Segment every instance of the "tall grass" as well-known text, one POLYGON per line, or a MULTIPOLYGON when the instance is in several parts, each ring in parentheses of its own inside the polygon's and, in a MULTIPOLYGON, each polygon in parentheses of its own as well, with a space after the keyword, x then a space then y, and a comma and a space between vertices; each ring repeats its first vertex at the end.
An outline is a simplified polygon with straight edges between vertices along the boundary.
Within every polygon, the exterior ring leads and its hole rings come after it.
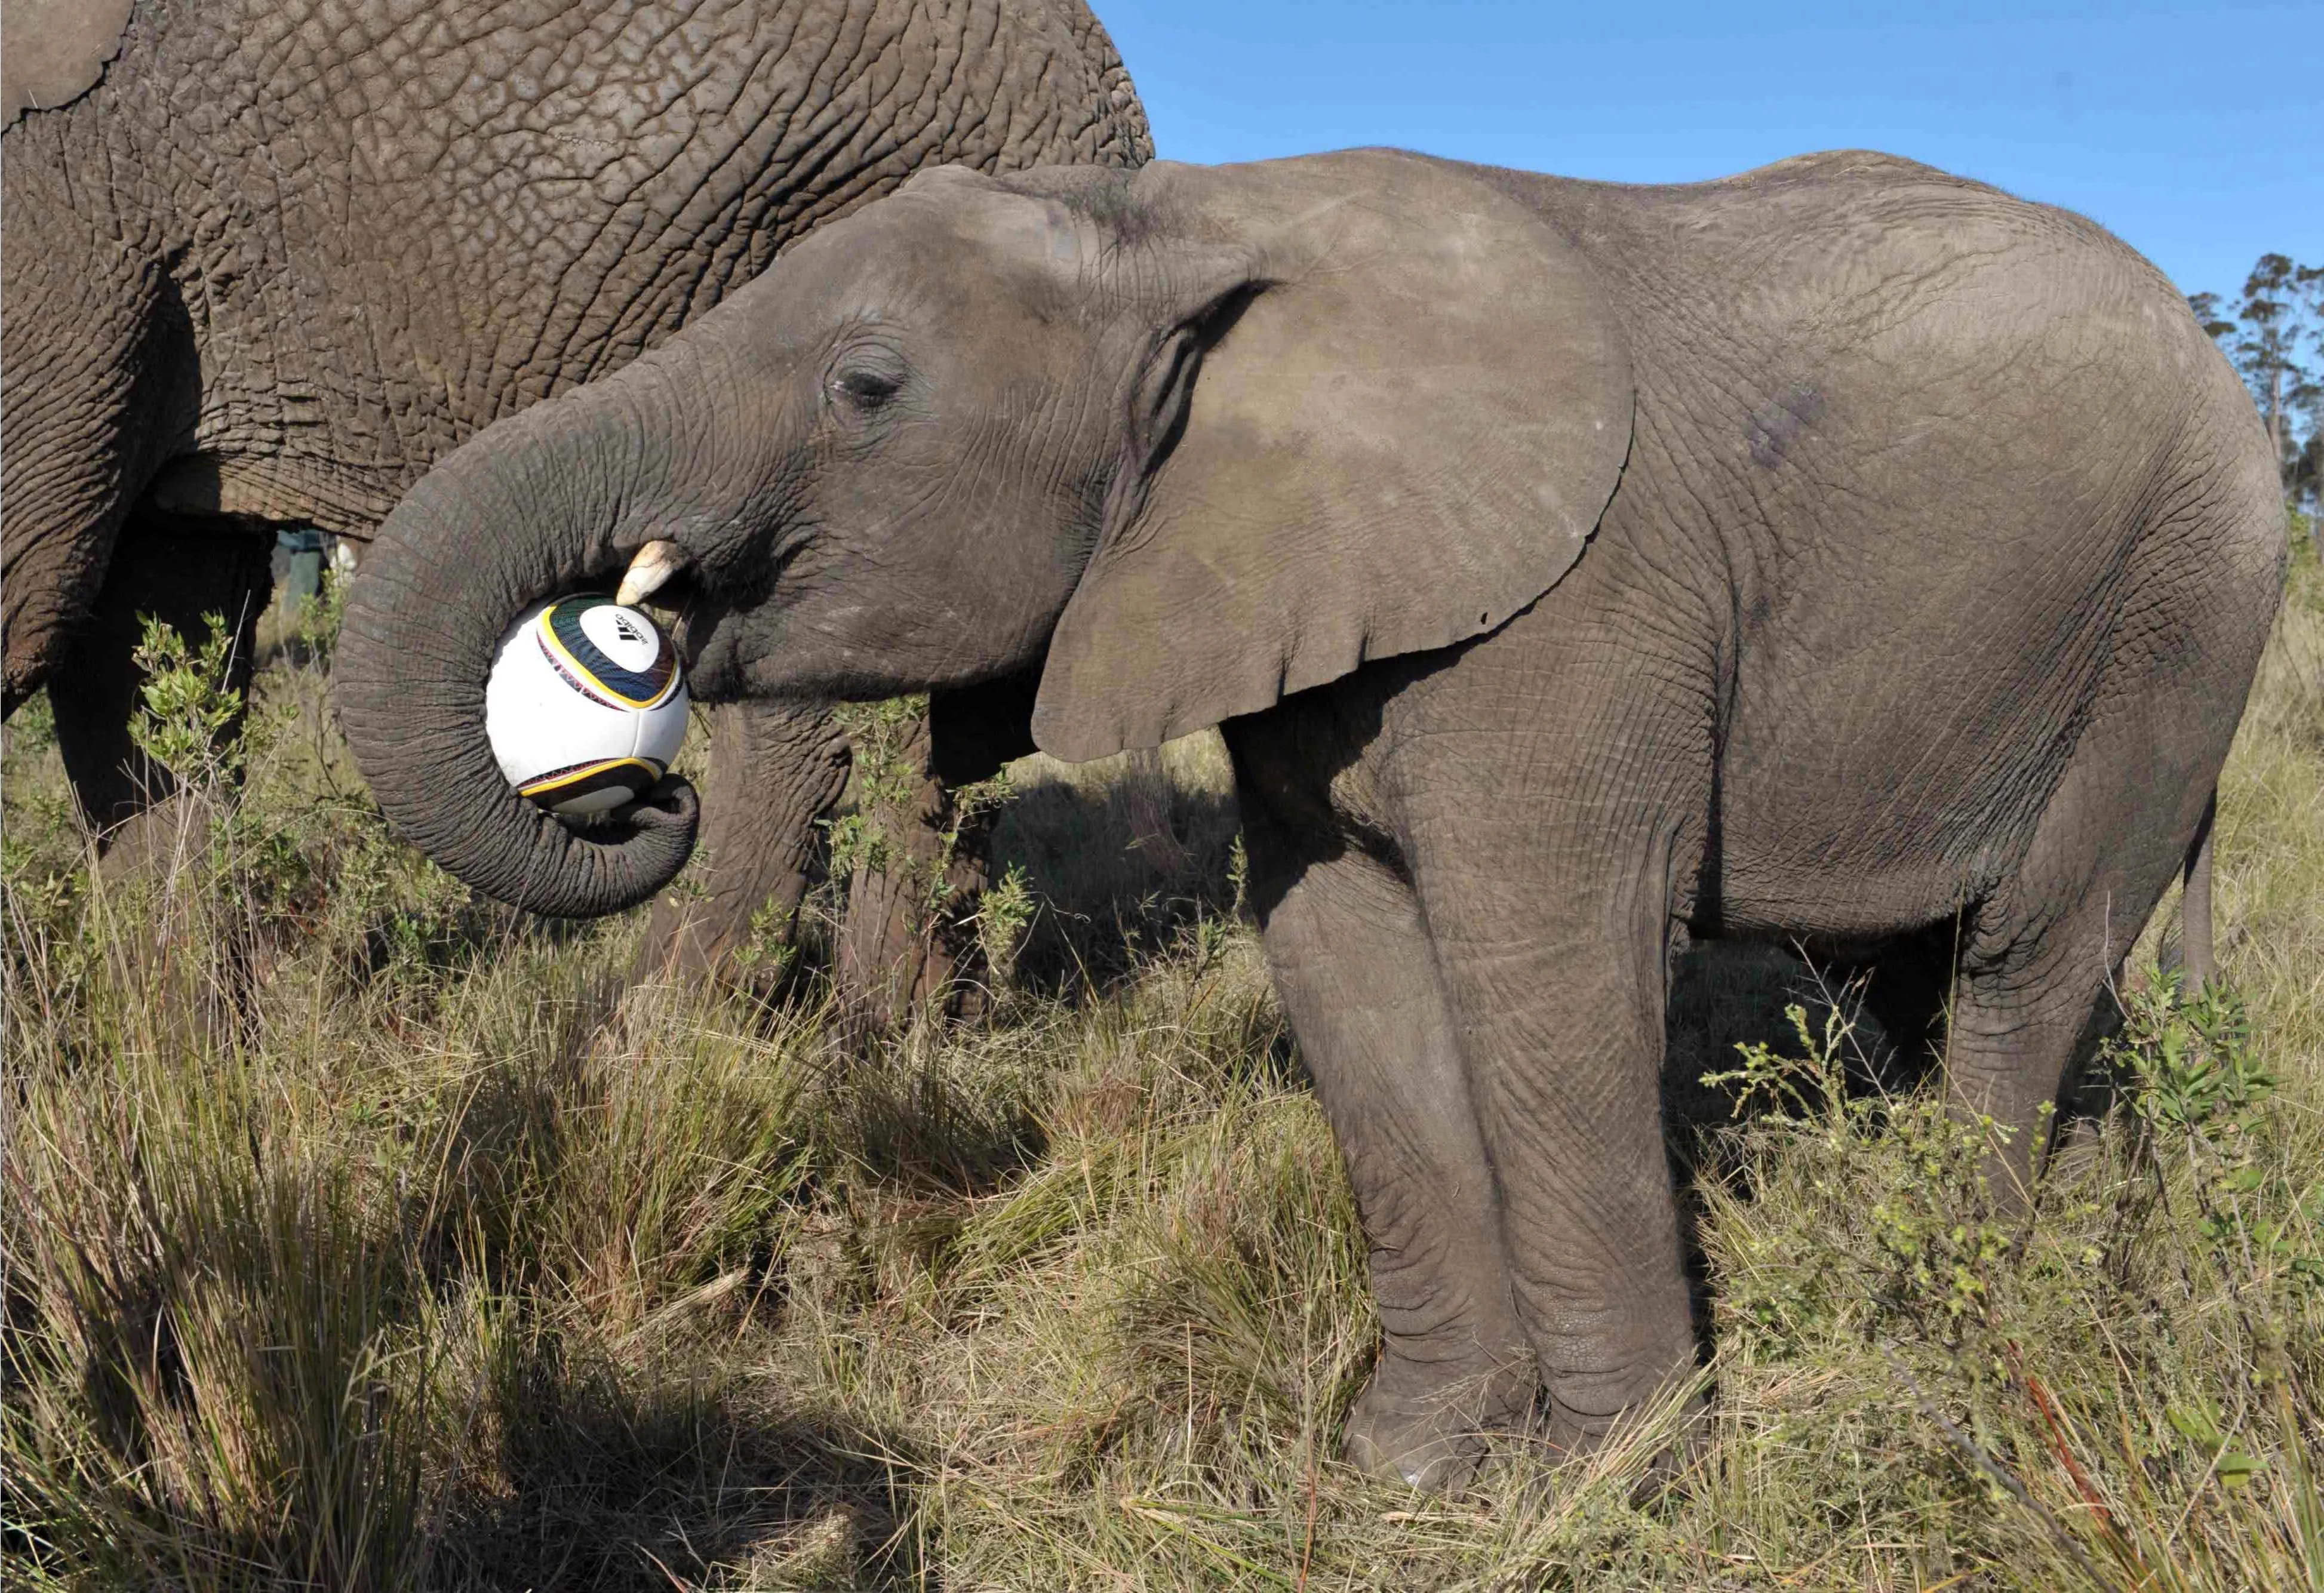
POLYGON ((1698 952, 1673 999, 1669 1107, 1702 1280, 1711 1428, 1673 1487, 1640 1487, 1683 1417, 1675 1400, 1606 1453, 1572 1464, 1507 1445, 1463 1497, 1421 1496, 1348 1474, 1335 1445, 1378 1340, 1351 1195, 1240 915, 1233 803, 1214 739, 1084 769, 1020 764, 994 843, 1022 902, 991 925, 994 990, 978 1022, 849 1038, 806 982, 781 1006, 687 988, 614 986, 635 921, 558 928, 482 904, 388 838, 318 713, 326 647, 269 661, 245 770, 228 767, 199 722, 201 658, 180 657, 156 725, 196 778, 135 842, 100 864, 72 827, 38 704, 8 728, 5 763, 5 1308, 0 1490, 9 1579, 28 1586, 562 1588, 2318 1588, 2324 1574, 2324 575, 2308 559, 2293 585, 2221 795, 2219 936, 2230 1000, 2163 999, 2150 929, 2119 1049, 2125 1108, 2074 1139, 2023 1216, 1985 1200, 1968 1145, 1927 1093, 1868 1094, 1849 999, 1768 953, 1698 952))

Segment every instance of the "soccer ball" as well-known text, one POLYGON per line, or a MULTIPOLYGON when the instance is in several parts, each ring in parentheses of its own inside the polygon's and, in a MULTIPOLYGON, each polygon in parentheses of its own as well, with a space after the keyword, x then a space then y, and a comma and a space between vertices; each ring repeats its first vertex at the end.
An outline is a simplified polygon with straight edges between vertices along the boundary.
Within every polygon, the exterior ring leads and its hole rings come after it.
POLYGON ((520 794, 562 816, 584 816, 605 812, 635 800, 661 778, 683 741, 688 720, 688 697, 673 648, 647 615, 599 594, 553 599, 528 610, 499 643, 486 688, 486 731, 501 769, 520 794))

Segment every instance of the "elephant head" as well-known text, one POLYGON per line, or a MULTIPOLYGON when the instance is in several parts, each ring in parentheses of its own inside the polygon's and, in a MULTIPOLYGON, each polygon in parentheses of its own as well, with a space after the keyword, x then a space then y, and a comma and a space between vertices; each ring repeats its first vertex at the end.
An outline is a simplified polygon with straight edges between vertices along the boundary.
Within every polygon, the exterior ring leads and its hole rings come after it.
POLYGON ((751 285, 637 364, 484 431, 426 477, 384 526, 350 603, 339 667, 342 716, 357 759, 392 818, 444 864, 487 892, 545 911, 591 915, 641 900, 684 862, 693 808, 682 790, 603 834, 575 834, 518 799, 498 775, 483 733, 484 681, 495 639, 529 601, 627 571, 632 597, 654 587, 683 603, 679 640, 697 696, 878 695, 1031 679, 1030 741, 1069 761, 1157 743, 1339 677, 1369 659, 1449 646, 1493 630, 1550 588, 1578 557, 1621 474, 1633 402, 1625 340, 1591 268, 1565 240, 1476 173, 1393 152, 1360 152, 1242 167, 1150 166, 1133 175, 1059 167, 997 179, 942 168, 803 241, 751 285))

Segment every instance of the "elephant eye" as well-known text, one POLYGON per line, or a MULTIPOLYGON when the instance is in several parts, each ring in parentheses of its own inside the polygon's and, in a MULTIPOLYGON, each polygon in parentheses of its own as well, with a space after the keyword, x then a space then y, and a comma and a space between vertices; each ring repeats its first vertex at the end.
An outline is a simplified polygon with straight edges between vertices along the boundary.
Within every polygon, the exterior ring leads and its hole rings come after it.
POLYGON ((834 376, 831 384, 834 392, 855 407, 866 410, 876 410, 894 397, 901 386, 901 376, 890 372, 854 366, 834 376))

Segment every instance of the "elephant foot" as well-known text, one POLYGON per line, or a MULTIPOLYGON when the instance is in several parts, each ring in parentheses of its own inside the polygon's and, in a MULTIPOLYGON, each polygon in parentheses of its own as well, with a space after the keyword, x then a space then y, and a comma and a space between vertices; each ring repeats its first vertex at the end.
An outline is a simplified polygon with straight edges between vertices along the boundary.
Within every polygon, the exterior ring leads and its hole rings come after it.
POLYGON ((1344 1461, 1368 1475, 1447 1496, 1463 1491, 1474 1478, 1493 1434, 1518 1428, 1533 1400, 1531 1380, 1506 1374, 1486 1374, 1446 1383, 1425 1392, 1399 1392, 1391 1384, 1419 1380, 1391 1377, 1391 1368, 1384 1364, 1351 1410, 1342 1448, 1344 1461))

